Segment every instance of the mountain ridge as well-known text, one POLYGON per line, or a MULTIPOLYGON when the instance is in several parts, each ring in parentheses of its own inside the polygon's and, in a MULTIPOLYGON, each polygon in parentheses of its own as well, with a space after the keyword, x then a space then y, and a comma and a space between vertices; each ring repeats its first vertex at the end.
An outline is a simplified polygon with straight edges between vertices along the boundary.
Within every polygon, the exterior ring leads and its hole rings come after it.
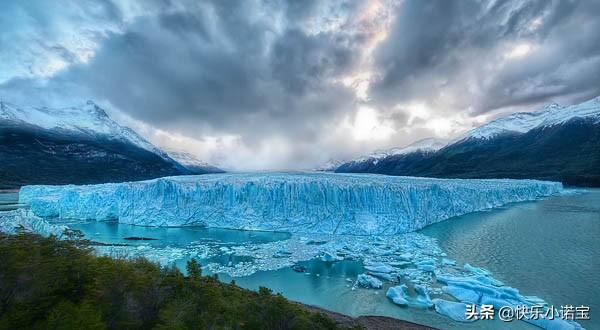
POLYGON ((377 163, 367 162, 352 163, 348 162, 337 168, 336 172, 343 172, 355 173, 360 172, 396 175, 457 178, 524 178, 560 181, 568 185, 587 186, 600 186, 600 96, 582 103, 564 107, 553 104, 533 113, 518 113, 503 117, 474 129, 435 152, 431 153, 418 152, 404 155, 393 155, 380 159, 377 163))
POLYGON ((154 178, 163 176, 208 173, 214 171, 210 169, 203 171, 191 170, 180 164, 165 152, 152 144, 128 127, 122 126, 112 120, 103 109, 89 100, 85 105, 61 108, 33 107, 20 107, 4 102, 0 102, 0 158, 4 161, 0 165, 0 189, 12 189, 29 184, 83 184, 130 181, 154 178))
POLYGON ((226 172, 219 168, 201 160, 191 153, 180 150, 170 149, 163 149, 169 156, 180 164, 187 169, 198 174, 211 173, 223 173, 226 172))

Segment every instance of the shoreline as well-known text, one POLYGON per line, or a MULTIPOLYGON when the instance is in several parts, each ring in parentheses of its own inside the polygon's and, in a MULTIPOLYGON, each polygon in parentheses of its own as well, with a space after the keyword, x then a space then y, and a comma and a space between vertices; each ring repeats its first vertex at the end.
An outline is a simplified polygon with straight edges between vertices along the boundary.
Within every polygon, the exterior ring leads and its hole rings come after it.
POLYGON ((352 317, 347 315, 311 305, 287 299, 289 301, 296 304, 309 311, 323 313, 335 321, 339 325, 349 327, 360 327, 369 330, 438 330, 435 328, 391 317, 366 315, 357 317, 352 317))

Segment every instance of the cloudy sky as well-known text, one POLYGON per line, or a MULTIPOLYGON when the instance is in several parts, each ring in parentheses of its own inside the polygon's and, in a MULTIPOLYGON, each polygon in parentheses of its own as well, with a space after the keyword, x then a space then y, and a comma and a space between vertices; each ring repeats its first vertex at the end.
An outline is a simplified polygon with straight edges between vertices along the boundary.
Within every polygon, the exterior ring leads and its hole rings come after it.
POLYGON ((9 1, 0 2, 0 99, 27 106, 70 106, 91 99, 104 107, 118 122, 130 126, 159 146, 186 150, 227 169, 288 169, 309 168, 333 158, 348 158, 380 148, 399 146, 430 136, 450 138, 505 113, 532 110, 551 101, 567 104, 578 102, 600 94, 600 1, 441 1, 385 1, 246 0, 240 1, 179 0, 9 1))

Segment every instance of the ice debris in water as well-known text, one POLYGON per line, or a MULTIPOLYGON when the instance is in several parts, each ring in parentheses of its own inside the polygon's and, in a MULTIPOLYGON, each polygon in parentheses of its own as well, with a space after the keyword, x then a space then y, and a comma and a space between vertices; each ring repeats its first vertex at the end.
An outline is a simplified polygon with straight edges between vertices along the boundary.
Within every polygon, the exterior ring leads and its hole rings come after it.
POLYGON ((381 263, 375 263, 373 264, 368 264, 364 266, 364 268, 372 272, 379 273, 389 273, 393 271, 394 270, 391 266, 381 263))
MULTIPOLYGON (((144 257, 164 265, 176 263, 182 265, 191 258, 200 259, 208 273, 225 273, 233 277, 246 276, 256 272, 298 266, 298 262, 329 256, 363 261, 367 274, 362 274, 355 279, 349 279, 370 288, 387 288, 386 297, 396 304, 412 308, 432 309, 457 321, 464 321, 465 304, 502 306, 533 305, 547 305, 542 299, 532 296, 524 296, 517 290, 492 277, 490 271, 467 264, 461 267, 446 260, 435 239, 418 233, 382 237, 372 236, 347 236, 312 234, 308 237, 293 234, 289 239, 265 243, 224 244, 217 241, 196 241, 183 246, 155 247, 148 243, 137 245, 95 245, 96 253, 123 258, 144 257), (215 262, 214 258, 229 255, 228 262, 215 262), (232 258, 239 258, 240 262, 231 262, 232 258)), ((62 231, 65 227, 52 224, 25 210, 0 212, 0 230, 14 232, 16 227, 21 224, 34 232, 50 234, 62 231)), ((581 329, 580 325, 572 321, 541 319, 528 321, 533 324, 546 329, 581 329)))
POLYGON ((435 310, 440 314, 447 316, 456 321, 463 322, 474 322, 475 318, 466 319, 466 304, 464 303, 451 301, 440 299, 434 299, 433 302, 435 306, 435 310))
POLYGON ((368 274, 378 278, 389 282, 394 280, 394 278, 391 274, 387 273, 381 273, 369 271, 368 274))
POLYGON ((379 289, 381 288, 383 284, 381 281, 374 277, 366 274, 359 274, 357 278, 357 284, 362 287, 367 288, 379 289))
POLYGON ((303 173, 241 173, 169 177, 145 181, 81 186, 25 186, 20 189, 19 202, 28 205, 37 216, 96 220, 117 220, 121 223, 150 226, 178 226, 201 225, 209 227, 256 230, 286 231, 296 233, 343 234, 358 235, 389 235, 415 231, 427 225, 460 215, 504 205, 513 202, 533 200, 560 192, 563 186, 559 183, 530 180, 474 180, 401 177, 366 174, 303 173))
MULTIPOLYGON (((418 232, 382 238, 373 236, 359 236, 311 235, 311 239, 294 235, 288 240, 255 245, 252 247, 240 247, 236 254, 252 256, 254 261, 226 267, 215 264, 209 265, 209 269, 214 272, 224 272, 234 276, 241 276, 253 273, 258 270, 272 270, 295 265, 301 261, 319 258, 325 255, 343 255, 347 259, 364 261, 366 273, 360 275, 354 280, 367 288, 388 288, 386 296, 396 304, 417 308, 434 308, 439 313, 455 319, 461 319, 456 312, 461 308, 464 317, 464 304, 490 304, 497 306, 504 303, 514 307, 518 304, 546 304, 540 298, 522 295, 515 289, 492 277, 491 273, 487 270, 469 265, 457 266, 455 261, 449 262, 435 240, 418 232), (268 259, 270 254, 283 249, 291 253, 284 258, 268 259), (452 296, 457 300, 452 302, 445 294, 452 296), (320 241, 318 245, 311 242, 320 241)), ((537 323, 554 326, 559 324, 548 319, 537 323)), ((569 321, 568 325, 577 328, 577 323, 569 321)))
MULTIPOLYGON (((462 303, 470 304, 478 306, 485 305, 491 305, 497 310, 504 306, 509 306, 514 310, 519 306, 548 306, 545 302, 537 297, 525 296, 521 295, 517 289, 507 286, 502 282, 491 277, 490 272, 486 270, 466 264, 463 267, 466 273, 450 274, 440 272, 436 274, 436 280, 446 285, 442 287, 443 292, 453 297, 462 303)), ((563 320, 558 318, 550 319, 542 318, 538 320, 524 320, 545 329, 581 329, 581 327, 577 322, 563 320)), ((439 313, 447 315, 453 319, 457 319, 459 312, 459 305, 454 304, 450 304, 446 301, 438 299, 435 303, 436 309, 439 313)), ((464 317, 464 308, 462 312, 464 317)))
POLYGON ((327 262, 333 262, 343 260, 343 258, 338 256, 337 255, 335 252, 324 252, 323 256, 321 258, 322 261, 327 262))
POLYGON ((408 292, 408 288, 406 284, 402 284, 397 286, 391 287, 387 290, 386 296, 393 302, 398 305, 419 308, 423 308, 427 309, 433 306, 431 299, 427 290, 425 286, 416 284, 414 287, 414 291, 416 292, 416 297, 412 298, 408 292))
POLYGON ((408 297, 407 288, 406 284, 400 284, 402 285, 394 286, 389 288, 386 294, 386 296, 396 304, 402 306, 407 306, 408 302, 407 297, 408 297))

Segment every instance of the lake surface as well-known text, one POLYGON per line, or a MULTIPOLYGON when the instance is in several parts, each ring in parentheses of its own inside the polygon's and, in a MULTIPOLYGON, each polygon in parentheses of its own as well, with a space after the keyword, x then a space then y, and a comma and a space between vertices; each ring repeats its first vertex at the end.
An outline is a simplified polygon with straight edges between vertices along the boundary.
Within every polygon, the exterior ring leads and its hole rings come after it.
MULTIPOLYGON (((600 317, 595 316, 600 307, 600 192, 598 188, 586 192, 555 196, 535 202, 517 203, 491 211, 475 213, 451 219, 425 228, 420 233, 437 239, 439 245, 449 258, 490 270, 494 277, 519 290, 522 294, 538 296, 559 308, 563 305, 590 306, 592 320, 579 323, 589 329, 600 329, 600 317)), ((331 263, 315 260, 300 262, 306 272, 297 272, 288 267, 272 271, 260 271, 248 276, 233 278, 238 285, 251 289, 266 286, 290 299, 351 315, 386 315, 445 329, 537 329, 523 322, 480 321, 468 324, 455 322, 433 311, 399 307, 384 297, 388 284, 381 290, 352 288, 357 275, 365 271, 359 260, 347 260, 331 263)), ((184 228, 163 228, 139 227, 114 223, 85 223, 75 222, 68 225, 84 232, 89 239, 103 243, 139 245, 154 247, 181 247, 194 242, 198 244, 219 244, 226 251, 228 246, 244 244, 260 244, 288 239, 291 235, 284 233, 256 232, 188 227, 184 228), (151 238, 156 240, 126 240, 125 237, 151 238)), ((221 255, 212 256, 201 263, 216 262, 224 264, 245 261, 225 252, 221 255)), ((12 198, 0 196, 0 205, 15 205, 7 202, 12 198)), ((231 277, 221 273, 220 278, 224 281, 230 281, 231 277)), ((176 264, 183 268, 186 260, 179 260, 176 264)))
POLYGON ((491 211, 471 214, 433 225, 422 230, 424 234, 437 238, 442 250, 459 262, 466 262, 486 268, 492 272, 495 278, 502 280, 526 294, 538 295, 553 305, 589 306, 591 310, 591 320, 580 322, 587 329, 600 329, 600 189, 591 189, 586 193, 563 196, 555 196, 536 202, 519 203, 491 211))
POLYGON ((4 211, 11 210, 15 209, 19 207, 18 202, 18 193, 16 192, 1 192, 0 190, 0 211, 4 211))

